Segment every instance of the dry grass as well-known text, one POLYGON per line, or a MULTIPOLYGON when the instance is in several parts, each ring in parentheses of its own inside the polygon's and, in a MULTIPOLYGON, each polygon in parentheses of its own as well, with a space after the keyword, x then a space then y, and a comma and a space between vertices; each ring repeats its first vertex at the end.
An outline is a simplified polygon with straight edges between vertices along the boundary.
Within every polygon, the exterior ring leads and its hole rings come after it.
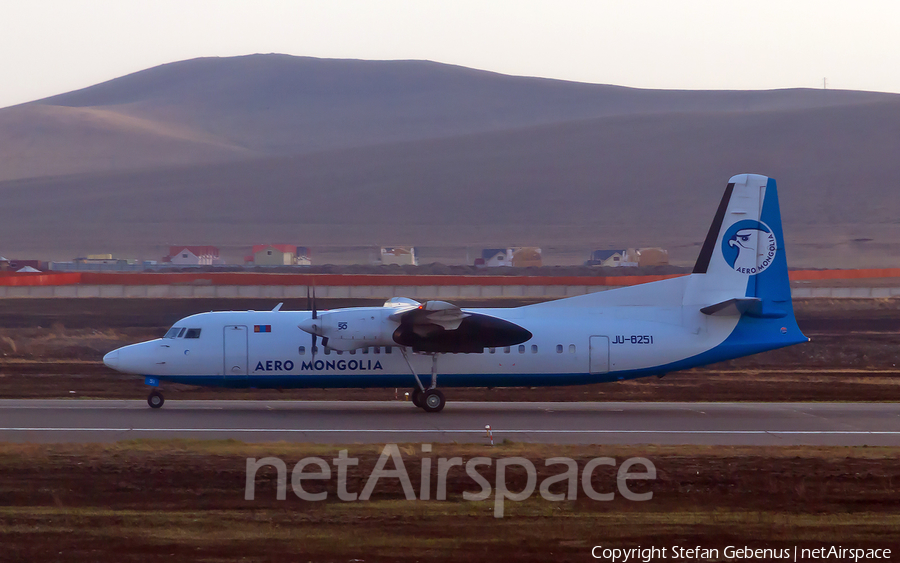
MULTIPOLYGON (((722 458, 749 457, 820 459, 824 460, 859 459, 900 459, 900 447, 866 446, 720 446, 686 445, 673 446, 651 445, 567 445, 524 443, 506 441, 493 446, 482 444, 432 443, 432 457, 465 457, 484 456, 495 457, 522 456, 533 459, 560 456, 586 458, 601 455, 614 457, 655 456, 722 458)), ((18 458, 25 459, 48 459, 72 456, 85 456, 95 458, 120 455, 158 453, 191 455, 252 456, 274 456, 297 459, 309 456, 332 455, 344 448, 360 455, 379 455, 384 445, 351 443, 345 444, 320 444, 285 442, 247 443, 235 439, 217 440, 173 439, 167 440, 138 439, 108 443, 23 444, 0 442, 0 463, 18 458)), ((402 453, 412 456, 420 452, 421 443, 398 443, 402 453)))
MULTIPOLYGON (((143 440, 104 445, 66 445, 0 444, 0 541, 8 560, 101 561, 153 561, 162 556, 191 561, 347 561, 458 561, 585 561, 593 544, 614 547, 681 545, 774 547, 848 545, 896 549, 900 474, 895 462, 900 448, 746 447, 608 447, 508 444, 496 447, 461 444, 435 444, 431 457, 522 456, 535 460, 542 481, 547 475, 538 460, 565 455, 580 461, 602 455, 620 459, 640 454, 653 460, 660 473, 651 486, 655 498, 642 504, 624 501, 596 502, 580 497, 576 501, 549 502, 536 495, 523 502, 505 502, 505 518, 495 519, 493 498, 475 503, 463 500, 460 493, 475 486, 451 472, 447 501, 406 501, 396 481, 380 482, 372 501, 337 502, 332 485, 327 485, 331 500, 316 503, 302 502, 290 493, 286 501, 275 500, 273 472, 262 469, 257 476, 257 501, 243 501, 245 457, 277 456, 289 462, 312 455, 330 459, 343 447, 361 462, 349 471, 350 490, 358 490, 380 453, 377 445, 326 446, 311 444, 244 444, 235 441, 143 440)), ((419 444, 400 446, 416 491, 421 452, 419 444)), ((523 477, 507 473, 510 490, 521 490, 523 477)))

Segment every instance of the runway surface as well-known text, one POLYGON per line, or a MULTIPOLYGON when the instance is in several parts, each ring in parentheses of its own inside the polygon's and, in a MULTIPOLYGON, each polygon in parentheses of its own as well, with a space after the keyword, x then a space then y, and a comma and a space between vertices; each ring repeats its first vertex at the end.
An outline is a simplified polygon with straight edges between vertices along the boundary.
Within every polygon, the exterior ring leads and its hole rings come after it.
POLYGON ((235 439, 250 442, 284 441, 326 443, 456 442, 486 443, 485 425, 491 425, 495 442, 507 439, 517 442, 623 444, 786 445, 875 445, 900 446, 900 403, 519 403, 449 402, 442 413, 428 414, 405 402, 225 401, 167 401, 162 409, 151 410, 144 401, 74 399, 70 400, 0 400, 0 442, 105 442, 141 438, 235 439))

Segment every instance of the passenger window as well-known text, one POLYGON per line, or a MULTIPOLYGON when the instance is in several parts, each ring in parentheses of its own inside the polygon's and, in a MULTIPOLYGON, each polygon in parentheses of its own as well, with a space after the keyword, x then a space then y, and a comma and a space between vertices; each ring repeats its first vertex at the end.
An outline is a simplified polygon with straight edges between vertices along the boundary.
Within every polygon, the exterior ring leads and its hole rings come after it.
POLYGON ((531 348, 531 352, 533 353, 537 353, 538 351, 538 346, 536 345, 532 345, 531 348))
POLYGON ((305 355, 305 350, 306 352, 305 346, 300 346, 299 349, 299 354, 301 355, 305 355))
POLYGON ((190 339, 194 339, 199 338, 201 333, 201 329, 199 328, 190 328, 192 329, 187 329, 186 333, 184 337, 190 339))
POLYGON ((573 355, 576 351, 576 347, 574 344, 570 344, 569 347, 569 353, 573 353, 573 355))
POLYGON ((385 349, 385 353, 387 354, 391 354, 392 352, 392 346, 386 346, 385 349))
POLYGON ((520 354, 524 354, 526 349, 525 345, 519 345, 518 350, 520 354))
POLYGON ((349 353, 351 355, 355 355, 356 351, 355 348, 354 350, 350 350, 349 353))
POLYGON ((375 354, 379 354, 381 353, 381 349, 379 346, 375 346, 374 348, 373 346, 373 353, 375 354))
POLYGON ((508 346, 504 348, 504 353, 505 353, 509 354, 511 351, 510 347, 508 346))
POLYGON ((496 348, 489 348, 489 352, 490 354, 494 354, 496 350, 494 349, 496 348))
POLYGON ((325 356, 326 355, 330 355, 331 351, 330 349, 326 347, 324 351, 325 356))
POLYGON ((341 355, 343 354, 343 351, 339 350, 336 350, 336 354, 340 356, 341 355))
POLYGON ((562 353, 563 351, 563 346, 560 344, 556 346, 556 352, 558 353, 562 353))
POLYGON ((364 347, 366 348, 363 348, 361 353, 364 354, 369 354, 369 347, 364 347))

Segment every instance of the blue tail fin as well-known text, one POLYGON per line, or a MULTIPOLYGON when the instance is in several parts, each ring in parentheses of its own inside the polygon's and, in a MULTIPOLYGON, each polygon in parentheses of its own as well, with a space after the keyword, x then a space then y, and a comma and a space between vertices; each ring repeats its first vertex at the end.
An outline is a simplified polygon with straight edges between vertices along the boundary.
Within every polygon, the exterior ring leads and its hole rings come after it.
MULTIPOLYGON (((757 252, 757 261, 761 270, 758 274, 749 276, 747 295, 759 299, 758 305, 748 311, 751 315, 766 318, 774 318, 793 317, 793 310, 779 203, 775 179, 768 178, 764 191, 763 203, 759 222, 771 230, 771 235, 760 232, 760 243, 757 252)), ((723 240, 723 245, 728 243, 723 240)))
POLYGON ((793 310, 776 182, 766 176, 743 174, 731 178, 688 285, 685 295, 685 305, 701 306, 700 311, 708 315, 740 316, 740 320, 725 345, 732 348, 734 357, 807 341, 797 325, 793 310))

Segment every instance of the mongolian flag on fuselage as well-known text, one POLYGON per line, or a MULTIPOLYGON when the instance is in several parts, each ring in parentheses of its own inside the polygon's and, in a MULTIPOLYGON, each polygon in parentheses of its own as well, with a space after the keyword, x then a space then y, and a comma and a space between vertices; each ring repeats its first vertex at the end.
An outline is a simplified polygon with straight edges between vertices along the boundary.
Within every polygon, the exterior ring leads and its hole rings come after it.
POLYGON ((254 325, 254 332, 257 333, 267 333, 271 332, 271 325, 254 325))

